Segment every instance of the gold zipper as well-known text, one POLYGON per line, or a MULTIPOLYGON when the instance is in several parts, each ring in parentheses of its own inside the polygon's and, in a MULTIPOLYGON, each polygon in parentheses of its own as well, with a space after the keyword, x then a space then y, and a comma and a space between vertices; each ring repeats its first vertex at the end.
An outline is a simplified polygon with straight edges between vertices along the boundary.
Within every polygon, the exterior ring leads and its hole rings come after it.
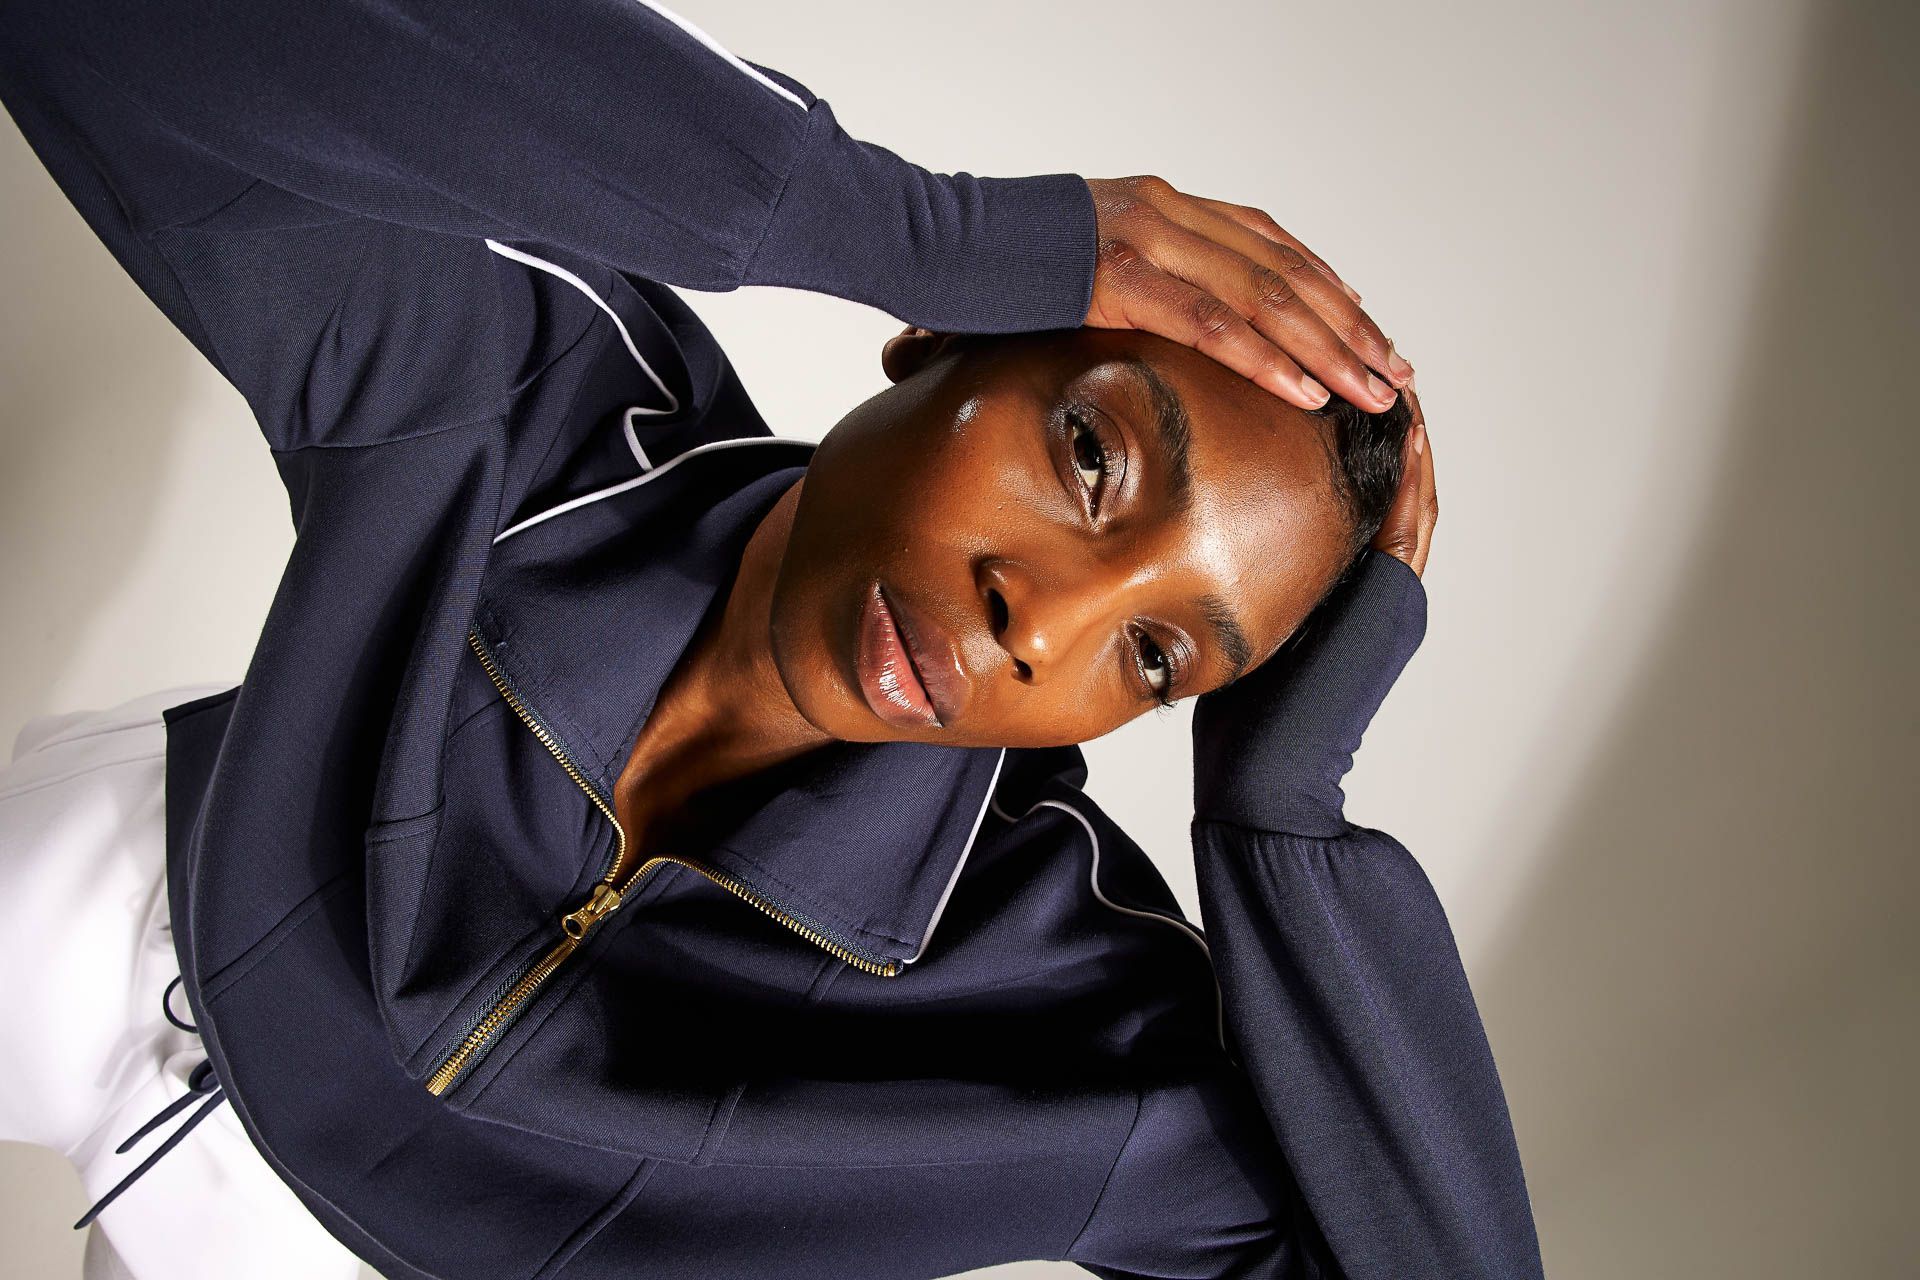
POLYGON ((651 856, 622 883, 620 877, 628 856, 628 836, 609 803, 593 787, 558 742, 509 685, 476 630, 469 631, 469 643, 504 700, 607 819, 616 833, 615 859, 583 904, 562 918, 562 938, 526 972, 473 1028, 427 1080, 426 1089, 436 1096, 443 1094, 491 1039, 603 919, 614 912, 657 866, 670 863, 691 869, 769 916, 811 943, 858 970, 881 977, 897 977, 902 967, 896 960, 878 962, 857 954, 789 913, 751 887, 725 873, 681 856, 663 855, 651 856))

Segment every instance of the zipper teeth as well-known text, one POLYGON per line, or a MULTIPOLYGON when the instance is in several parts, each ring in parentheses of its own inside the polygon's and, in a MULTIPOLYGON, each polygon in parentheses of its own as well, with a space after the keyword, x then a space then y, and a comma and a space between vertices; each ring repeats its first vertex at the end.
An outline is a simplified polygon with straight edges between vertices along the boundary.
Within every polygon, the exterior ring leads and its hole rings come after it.
POLYGON ((440 1066, 426 1084, 428 1092, 437 1096, 443 1093, 461 1073, 468 1061, 533 993, 578 945, 578 940, 569 935, 548 951, 465 1037, 459 1047, 440 1066))
POLYGON ((490 679, 510 707, 607 819, 616 833, 616 854, 612 865, 601 879, 611 885, 626 857, 627 835, 611 807, 585 777, 546 727, 530 710, 507 681, 479 636, 477 630, 469 630, 469 641, 490 679))
MULTIPOLYGON (((616 834, 616 852, 612 864, 599 881, 613 891, 614 908, 658 866, 669 862, 692 870, 749 904, 809 942, 856 969, 880 977, 897 977, 902 970, 899 961, 876 962, 856 953, 788 913, 739 880, 687 858, 663 854, 649 858, 621 885, 616 883, 627 856, 627 834, 611 807, 588 781, 548 729, 512 689, 475 629, 469 631, 468 640, 493 684, 511 708, 611 824, 616 834)), ((534 964, 472 1029, 427 1081, 426 1089, 437 1097, 450 1088, 475 1056, 584 939, 585 930, 578 937, 569 933, 534 964)))
POLYGON ((783 911, 757 892, 727 874, 684 858, 668 855, 661 855, 648 861, 650 866, 658 862, 673 862, 696 872, 743 900, 821 949, 859 970, 879 977, 897 977, 902 967, 896 960, 877 962, 859 955, 783 911))

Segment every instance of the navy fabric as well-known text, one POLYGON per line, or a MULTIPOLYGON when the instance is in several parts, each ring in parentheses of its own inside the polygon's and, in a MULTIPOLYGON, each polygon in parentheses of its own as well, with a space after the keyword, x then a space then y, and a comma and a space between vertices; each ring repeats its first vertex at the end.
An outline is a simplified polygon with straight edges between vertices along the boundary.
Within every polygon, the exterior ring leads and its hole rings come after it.
POLYGON ((933 1276, 1020 1258, 1070 1259, 1103 1276, 1530 1276, 1541 1268, 1500 1082, 1442 909, 1405 848, 1343 818, 1339 785, 1367 723, 1421 637, 1425 598, 1414 574, 1376 552, 1271 666, 1197 707, 1194 843, 1207 934, 1190 924, 1145 853, 1086 796, 1082 753, 838 743, 743 784, 736 823, 696 856, 893 977, 856 969, 693 871, 667 865, 586 940, 442 1097, 423 1085, 478 1013, 548 947, 611 855, 612 825, 500 695, 469 634, 603 800, 657 696, 761 516, 804 471, 813 446, 772 436, 711 336, 668 288, 780 284, 833 292, 927 326, 1000 333, 1077 324, 1086 312, 1095 252, 1091 197, 1075 175, 1000 180, 933 174, 850 136, 798 81, 734 62, 650 6, 619 0, 540 5, 328 0, 269 12, 235 1, 76 0, 56 7, 1 0, 0 98, 61 187, 142 288, 248 398, 286 486, 298 538, 241 686, 168 711, 167 879, 182 985, 221 1091, 267 1160, 332 1232, 388 1277, 933 1276))

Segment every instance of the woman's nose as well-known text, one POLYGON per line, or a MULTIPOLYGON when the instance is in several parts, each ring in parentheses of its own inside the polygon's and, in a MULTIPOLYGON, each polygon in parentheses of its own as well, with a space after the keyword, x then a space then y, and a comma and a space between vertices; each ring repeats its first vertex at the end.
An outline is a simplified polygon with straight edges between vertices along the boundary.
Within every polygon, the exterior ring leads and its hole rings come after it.
POLYGON ((981 587, 988 606, 994 637, 1012 659, 1016 677, 1027 683, 1040 683, 1091 633, 1103 626, 1112 602, 1112 588, 1093 574, 1039 575, 1011 560, 992 560, 981 566, 981 587))

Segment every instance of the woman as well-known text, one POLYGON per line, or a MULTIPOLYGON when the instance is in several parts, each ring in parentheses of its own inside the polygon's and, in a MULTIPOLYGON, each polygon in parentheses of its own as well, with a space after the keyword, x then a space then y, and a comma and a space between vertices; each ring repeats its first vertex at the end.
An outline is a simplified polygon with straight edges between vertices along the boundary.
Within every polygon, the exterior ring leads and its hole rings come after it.
POLYGON ((89 1011, 14 1055, 15 1135, 69 1148, 96 1195, 99 1268, 198 1275, 335 1273, 356 1254, 389 1276, 943 1275, 1012 1258, 1067 1258, 1104 1275, 1537 1275, 1538 1253, 1503 1098, 1443 914, 1404 848, 1342 817, 1339 783, 1362 730, 1421 636, 1434 474, 1404 365, 1333 275, 1261 217, 1143 181, 935 176, 842 133, 823 102, 648 5, 302 7, 259 27, 253 6, 97 4, 10 13, 3 96, 35 150, 141 286, 249 398, 289 491, 299 538, 244 683, 28 727, 4 786, 9 944, 46 967, 25 1023, 89 1011), (819 446, 771 437, 711 338, 669 288, 799 285, 879 305, 910 323, 882 354, 893 387, 851 411, 819 446), (1085 797, 1079 743, 1187 695, 1197 696, 1194 844, 1208 935, 1187 926, 1145 855, 1085 797), (102 1136, 157 1091, 169 1101, 114 1162, 102 1136), (124 918, 162 859, 166 909, 124 918), (142 804, 142 821, 101 833, 83 815, 142 804), (60 879, 95 869, 116 888, 85 894, 60 879), (168 924, 177 980, 155 963, 168 924))

